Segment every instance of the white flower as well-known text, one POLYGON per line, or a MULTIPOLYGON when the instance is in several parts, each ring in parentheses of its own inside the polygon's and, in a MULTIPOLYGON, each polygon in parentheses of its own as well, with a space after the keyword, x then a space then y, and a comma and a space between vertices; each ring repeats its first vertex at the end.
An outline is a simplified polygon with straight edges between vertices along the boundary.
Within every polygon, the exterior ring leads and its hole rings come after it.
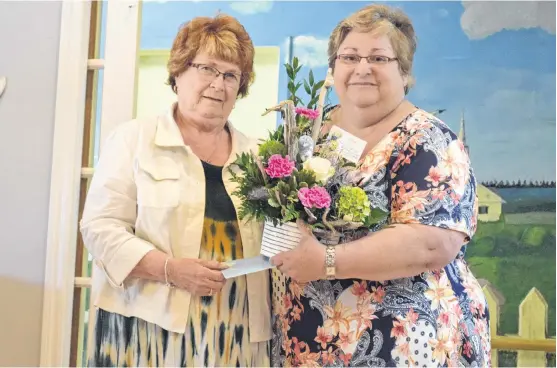
POLYGON ((330 161, 324 158, 320 157, 312 157, 308 159, 308 160, 304 162, 303 167, 305 170, 314 171, 317 181, 323 183, 334 174, 334 169, 330 161))

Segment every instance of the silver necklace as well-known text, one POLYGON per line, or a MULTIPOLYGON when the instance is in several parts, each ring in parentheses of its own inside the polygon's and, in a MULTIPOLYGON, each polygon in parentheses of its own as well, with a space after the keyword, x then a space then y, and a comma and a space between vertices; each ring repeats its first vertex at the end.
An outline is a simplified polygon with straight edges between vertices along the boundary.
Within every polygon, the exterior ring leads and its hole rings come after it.
POLYGON ((218 148, 218 144, 217 143, 220 139, 224 130, 224 129, 220 131, 215 140, 214 146, 215 146, 210 155, 205 159, 199 158, 206 162, 210 164, 212 164, 212 159, 216 152, 218 148))

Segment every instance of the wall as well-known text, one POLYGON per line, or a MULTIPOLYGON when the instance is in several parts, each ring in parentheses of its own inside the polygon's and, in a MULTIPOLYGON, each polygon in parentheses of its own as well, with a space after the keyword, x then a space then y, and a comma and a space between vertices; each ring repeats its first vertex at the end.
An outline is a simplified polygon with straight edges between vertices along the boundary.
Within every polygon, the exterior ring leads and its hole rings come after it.
POLYGON ((61 2, 42 2, 0 1, 0 75, 7 76, 8 82, 4 95, 0 99, 0 235, 0 366, 39 366, 44 275, 46 248, 53 129, 61 11, 61 2))
MULTIPOLYGON (((230 119, 234 126, 245 134, 252 137, 266 137, 269 131, 276 129, 277 113, 273 112, 263 117, 260 116, 266 109, 277 104, 278 98, 279 69, 280 65, 279 55, 280 47, 255 47, 255 54, 254 67, 256 75, 255 81, 250 88, 249 95, 245 98, 237 101, 236 105, 231 114, 230 119)), ((168 107, 176 98, 169 86, 165 84, 167 77, 166 63, 168 59, 169 50, 144 50, 140 52, 138 83, 136 98, 136 117, 144 117, 159 113, 168 107)))

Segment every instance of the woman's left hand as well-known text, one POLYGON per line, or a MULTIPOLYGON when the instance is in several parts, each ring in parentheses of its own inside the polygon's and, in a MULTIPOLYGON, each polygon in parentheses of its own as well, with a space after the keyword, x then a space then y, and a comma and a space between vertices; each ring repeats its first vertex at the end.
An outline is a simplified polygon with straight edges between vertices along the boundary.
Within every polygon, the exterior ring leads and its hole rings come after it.
POLYGON ((271 263, 277 267, 282 273, 299 283, 305 283, 325 278, 325 246, 318 242, 318 241, 304 223, 304 222, 298 219, 297 224, 299 229, 302 234, 302 237, 298 245, 295 249, 278 254, 271 259, 271 263))

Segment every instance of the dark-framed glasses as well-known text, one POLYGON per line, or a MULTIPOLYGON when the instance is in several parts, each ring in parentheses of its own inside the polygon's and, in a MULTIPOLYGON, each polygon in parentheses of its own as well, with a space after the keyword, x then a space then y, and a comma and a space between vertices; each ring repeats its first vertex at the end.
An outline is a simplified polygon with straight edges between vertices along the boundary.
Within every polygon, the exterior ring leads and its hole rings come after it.
POLYGON ((232 87, 238 87, 241 79, 241 75, 237 73, 229 72, 222 72, 212 66, 205 64, 193 63, 189 63, 189 65, 196 68, 201 76, 208 80, 213 80, 221 75, 223 76, 223 80, 226 85, 232 87))
POLYGON ((365 57, 354 54, 339 54, 336 59, 340 60, 343 64, 350 65, 355 65, 360 63, 361 59, 366 59, 368 63, 373 64, 382 65, 390 63, 390 62, 398 60, 397 58, 391 58, 386 56, 380 55, 373 55, 365 57))

